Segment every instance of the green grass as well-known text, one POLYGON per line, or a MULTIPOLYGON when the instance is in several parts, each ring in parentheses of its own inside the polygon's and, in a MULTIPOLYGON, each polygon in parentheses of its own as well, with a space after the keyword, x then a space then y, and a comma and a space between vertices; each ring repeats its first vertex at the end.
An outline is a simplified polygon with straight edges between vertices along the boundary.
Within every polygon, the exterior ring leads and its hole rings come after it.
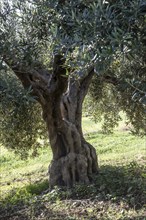
POLYGON ((125 127, 124 123, 122 121, 119 127, 115 130, 114 134, 106 135, 102 134, 100 125, 94 123, 88 118, 83 118, 83 128, 86 139, 95 147, 98 155, 100 169, 100 173, 95 177, 92 184, 88 186, 78 185, 71 190, 61 190, 57 188, 50 192, 48 191, 48 182, 47 178, 48 166, 52 156, 50 148, 48 147, 40 149, 40 153, 38 157, 34 158, 29 158, 25 161, 20 160, 20 158, 13 153, 8 151, 3 147, 1 147, 0 161, 1 167, 0 181, 1 199, 0 211, 8 220, 9 218, 5 213, 11 213, 10 205, 16 209, 15 211, 14 220, 17 214, 18 219, 21 219, 21 213, 26 213, 26 219, 112 219, 145 219, 146 197, 146 169, 145 165, 146 159, 146 138, 136 137, 130 134, 125 127), (44 214, 44 218, 39 216, 44 214), (40 213, 42 209, 44 213, 40 213))

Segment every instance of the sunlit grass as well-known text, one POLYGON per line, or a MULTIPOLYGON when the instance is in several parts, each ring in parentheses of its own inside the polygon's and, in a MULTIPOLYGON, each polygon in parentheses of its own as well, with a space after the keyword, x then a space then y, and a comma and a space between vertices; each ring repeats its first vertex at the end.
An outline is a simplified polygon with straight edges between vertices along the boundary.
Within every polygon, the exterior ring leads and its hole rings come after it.
MULTIPOLYGON (((124 127, 123 121, 113 134, 108 135, 102 134, 100 130, 102 125, 96 124, 88 118, 83 118, 83 130, 86 138, 96 149, 98 156, 100 166, 107 165, 119 165, 119 164, 123 165, 127 164, 132 161, 137 161, 141 163, 144 163, 146 159, 145 154, 146 156, 146 143, 145 138, 138 137, 132 136, 129 132, 122 129, 120 129, 124 127)), ((34 158, 29 158, 26 160, 22 160, 12 152, 8 151, 3 147, 1 147, 0 161, 1 167, 0 183, 1 195, 5 196, 14 188, 19 188, 27 186, 29 184, 33 184, 40 181, 45 180, 49 177, 47 175, 48 170, 48 166, 52 158, 52 154, 49 145, 44 148, 40 149, 40 153, 38 157, 34 158)))
POLYGON ((9 192, 13 188, 19 188, 36 181, 41 179, 42 178, 47 178, 47 175, 48 165, 51 159, 52 155, 50 150, 48 146, 44 149, 40 150, 40 153, 38 157, 34 158, 29 158, 26 160, 22 160, 12 152, 7 151, 3 146, 1 149, 0 159, 1 167, 0 184, 1 194, 5 194, 9 192))
POLYGON ((146 139, 145 137, 133 136, 127 128, 123 121, 120 122, 118 127, 115 130, 113 134, 110 134, 106 135, 101 133, 101 124, 96 124, 88 118, 84 118, 83 121, 83 128, 86 139, 95 147, 98 155, 100 165, 105 164, 125 163, 123 164, 130 162, 134 160, 141 162, 142 162, 146 161, 146 139))

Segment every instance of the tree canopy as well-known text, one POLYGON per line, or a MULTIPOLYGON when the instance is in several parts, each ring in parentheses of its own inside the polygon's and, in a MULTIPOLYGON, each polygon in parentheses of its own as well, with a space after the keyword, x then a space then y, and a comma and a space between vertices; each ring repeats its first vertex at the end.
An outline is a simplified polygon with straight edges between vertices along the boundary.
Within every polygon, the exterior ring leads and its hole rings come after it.
POLYGON ((51 74, 53 67, 54 57, 58 54, 62 56, 64 60, 63 65, 65 69, 64 80, 71 76, 77 80, 88 75, 90 70, 94 70, 95 75, 92 82, 89 92, 88 101, 94 108, 88 110, 97 118, 102 115, 104 115, 106 125, 109 123, 110 130, 118 120, 118 112, 125 111, 130 121, 135 128, 135 133, 143 133, 145 122, 146 86, 146 41, 145 37, 146 29, 146 5, 144 1, 140 0, 122 0, 106 1, 98 0, 94 1, 90 0, 77 0, 73 1, 57 0, 44 0, 38 1, 30 0, 18 1, 20 0, 12 1, 8 0, 0 3, 0 57, 1 79, 0 87, 2 104, 1 103, 2 129, 1 141, 10 148, 14 149, 18 152, 27 152, 30 146, 35 147, 37 138, 45 133, 42 127, 41 115, 37 102, 41 96, 38 91, 44 88, 36 83, 43 82, 47 74, 51 74), (17 81, 13 73, 21 80, 22 85, 17 81), (27 73, 30 76, 28 81, 27 73))

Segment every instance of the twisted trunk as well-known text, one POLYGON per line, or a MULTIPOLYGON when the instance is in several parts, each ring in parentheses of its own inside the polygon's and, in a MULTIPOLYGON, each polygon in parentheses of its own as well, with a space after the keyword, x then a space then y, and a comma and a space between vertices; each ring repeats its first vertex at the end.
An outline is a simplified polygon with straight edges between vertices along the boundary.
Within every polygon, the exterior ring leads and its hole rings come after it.
POLYGON ((79 75, 79 80, 66 76, 66 70, 64 67, 64 60, 61 55, 56 55, 54 58, 53 72, 51 74, 45 69, 37 69, 37 68, 33 70, 24 68, 20 65, 13 65, 12 61, 10 63, 8 57, 5 61, 11 68, 17 76, 21 82, 23 86, 27 89, 31 86, 32 90, 32 95, 34 95, 42 107, 43 113, 43 118, 47 125, 49 136, 50 143, 52 150, 53 154, 53 158, 49 167, 49 178, 50 186, 61 185, 71 186, 77 182, 84 183, 88 183, 92 178, 92 174, 97 172, 98 168, 97 158, 95 150, 84 138, 83 135, 81 122, 82 120, 82 104, 86 94, 94 72, 93 68, 89 68, 86 74, 79 75))
POLYGON ((55 96, 48 100, 43 107, 44 119, 46 122, 48 128, 50 143, 52 150, 53 154, 53 158, 49 167, 49 182, 51 187, 55 185, 67 185, 68 187, 72 186, 75 182, 84 183, 88 183, 92 178, 93 173, 96 173, 98 169, 97 158, 95 150, 92 145, 91 145, 84 139, 82 129, 81 123, 82 119, 82 105, 83 101, 88 89, 89 84, 91 80, 93 73, 91 73, 80 83, 74 79, 69 79, 67 91, 63 94, 55 96))

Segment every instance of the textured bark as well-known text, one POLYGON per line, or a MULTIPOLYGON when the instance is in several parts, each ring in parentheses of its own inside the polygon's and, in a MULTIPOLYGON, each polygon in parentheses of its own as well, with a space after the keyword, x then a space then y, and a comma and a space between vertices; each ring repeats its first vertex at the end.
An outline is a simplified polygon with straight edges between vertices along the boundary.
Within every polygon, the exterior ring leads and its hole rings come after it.
MULTIPOLYGON (((92 178, 92 175, 98 171, 98 167, 97 158, 95 150, 92 145, 85 141, 83 135, 81 122, 82 116, 82 105, 83 101, 88 89, 91 80, 93 75, 93 69, 84 79, 80 81, 80 82, 72 78, 68 80, 68 86, 66 92, 59 95, 55 96, 49 101, 47 101, 47 105, 43 106, 44 118, 48 127, 49 135, 50 142, 53 154, 53 158, 49 167, 49 182, 51 187, 55 185, 65 185, 69 187, 73 185, 77 182, 82 183, 89 183, 92 178)), ((64 92, 61 89, 60 92, 64 92)))
MULTIPOLYGON (((63 66, 65 61, 60 55, 56 55, 54 59, 53 71, 51 74, 46 70, 42 68, 36 69, 32 71, 26 69, 18 66, 11 66, 11 68, 15 73, 22 83, 25 88, 32 87, 32 93, 36 96, 39 103, 41 104, 43 112, 43 118, 46 123, 48 130, 50 143, 53 154, 53 158, 49 167, 49 179, 50 187, 57 185, 65 185, 69 187, 77 182, 82 183, 88 183, 92 178, 92 174, 98 172, 98 167, 97 158, 95 150, 92 145, 85 141, 82 130, 82 104, 92 78, 94 73, 93 68, 89 68, 86 74, 81 74, 79 80, 66 76, 66 70, 63 66)), ((6 61, 9 65, 8 59, 6 61)))

